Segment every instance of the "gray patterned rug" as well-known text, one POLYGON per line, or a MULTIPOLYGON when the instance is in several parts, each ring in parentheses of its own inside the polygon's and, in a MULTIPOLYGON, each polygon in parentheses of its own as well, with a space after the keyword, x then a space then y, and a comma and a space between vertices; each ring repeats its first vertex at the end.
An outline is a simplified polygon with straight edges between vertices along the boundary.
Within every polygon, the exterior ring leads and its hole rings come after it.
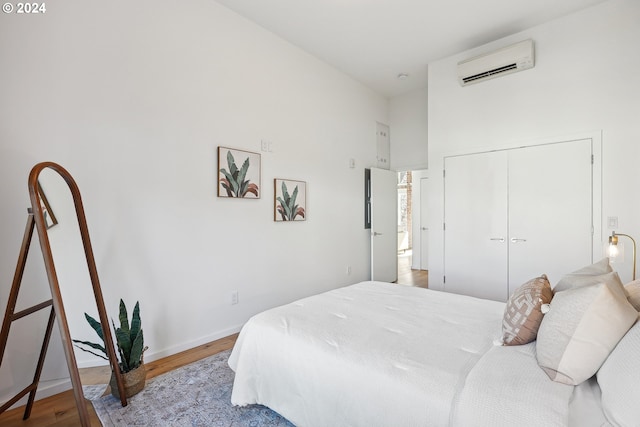
POLYGON ((84 386, 85 397, 91 401, 104 427, 144 426, 165 427, 193 426, 256 427, 294 427, 291 423, 275 412, 261 405, 252 405, 244 407, 234 407, 230 400, 234 374, 227 364, 230 351, 225 351, 148 380, 144 390, 130 398, 127 406, 123 408, 118 400, 110 394, 103 396, 106 385, 84 386))

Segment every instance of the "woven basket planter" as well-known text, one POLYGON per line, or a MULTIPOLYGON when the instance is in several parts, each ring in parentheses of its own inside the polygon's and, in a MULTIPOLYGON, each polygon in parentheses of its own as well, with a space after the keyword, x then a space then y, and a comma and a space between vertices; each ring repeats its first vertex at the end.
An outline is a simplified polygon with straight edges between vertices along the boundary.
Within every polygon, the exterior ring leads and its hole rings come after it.
MULTIPOLYGON (((125 391, 125 396, 128 398, 140 392, 144 388, 146 379, 146 369, 143 362, 139 367, 122 375, 125 391)), ((120 398, 119 392, 116 381, 115 375, 112 373, 109 384, 111 388, 111 394, 118 399, 120 398)))

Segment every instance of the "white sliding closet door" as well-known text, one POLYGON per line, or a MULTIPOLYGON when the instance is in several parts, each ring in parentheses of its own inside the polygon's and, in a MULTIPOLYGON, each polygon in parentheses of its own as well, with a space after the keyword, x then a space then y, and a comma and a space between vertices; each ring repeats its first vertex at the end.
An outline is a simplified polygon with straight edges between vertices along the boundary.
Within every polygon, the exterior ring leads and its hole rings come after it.
POLYGON ((492 152, 451 157, 445 159, 445 290, 450 292, 503 301, 507 292, 507 187, 507 151, 492 152))
POLYGON ((552 286, 565 274, 590 263, 592 259, 592 153, 591 140, 576 141, 529 147, 509 151, 509 287, 510 294, 526 281, 543 273, 547 274, 552 286))

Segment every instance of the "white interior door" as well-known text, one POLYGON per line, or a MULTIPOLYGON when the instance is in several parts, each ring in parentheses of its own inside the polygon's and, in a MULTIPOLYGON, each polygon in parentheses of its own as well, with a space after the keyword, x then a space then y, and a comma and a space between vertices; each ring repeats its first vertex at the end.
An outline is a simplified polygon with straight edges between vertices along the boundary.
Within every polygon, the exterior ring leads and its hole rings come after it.
POLYGON ((429 240, 428 217, 427 199, 428 193, 428 178, 421 178, 420 183, 420 270, 428 270, 429 263, 428 262, 428 244, 429 240))
POLYGON ((591 139, 529 147, 509 151, 509 288, 510 294, 523 283, 541 274, 546 274, 553 286, 565 274, 592 262, 592 154, 591 139))
POLYGON ((446 291, 502 301, 506 300, 508 292, 507 281, 507 163, 507 153, 503 151, 450 157, 445 158, 445 268, 444 287, 446 291))
POLYGON ((371 279, 377 281, 392 282, 397 281, 397 173, 393 171, 371 168, 371 279))

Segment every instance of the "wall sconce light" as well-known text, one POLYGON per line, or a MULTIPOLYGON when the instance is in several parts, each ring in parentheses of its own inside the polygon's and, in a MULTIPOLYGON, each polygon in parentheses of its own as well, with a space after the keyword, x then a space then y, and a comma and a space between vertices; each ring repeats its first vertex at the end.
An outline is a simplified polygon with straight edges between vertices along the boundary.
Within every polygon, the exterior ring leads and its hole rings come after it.
POLYGON ((632 253, 633 265, 633 280, 636 280, 636 243, 634 239, 630 236, 626 234, 621 233, 617 233, 613 231, 611 236, 609 236, 609 257, 615 258, 618 254, 618 250, 617 246, 618 242, 618 236, 624 236, 628 238, 632 241, 633 249, 632 253))

